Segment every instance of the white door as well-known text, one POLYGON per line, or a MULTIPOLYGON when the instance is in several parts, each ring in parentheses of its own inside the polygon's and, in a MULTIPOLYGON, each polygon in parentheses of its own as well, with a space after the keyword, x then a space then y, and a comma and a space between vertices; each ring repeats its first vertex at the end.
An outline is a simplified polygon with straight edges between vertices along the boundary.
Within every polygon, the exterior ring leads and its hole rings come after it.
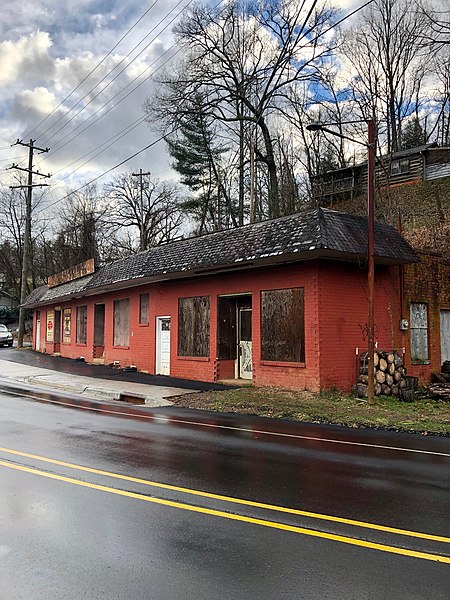
POLYGON ((441 351, 441 364, 445 361, 450 359, 450 310, 440 310, 440 329, 441 351))
POLYGON ((37 319, 36 322, 36 331, 35 346, 35 350, 40 351, 40 319, 37 319))
POLYGON ((239 308, 238 311, 239 359, 239 377, 243 379, 252 379, 252 308, 239 308))
POLYGON ((156 355, 156 374, 169 375, 170 373, 170 317, 157 317, 156 355))

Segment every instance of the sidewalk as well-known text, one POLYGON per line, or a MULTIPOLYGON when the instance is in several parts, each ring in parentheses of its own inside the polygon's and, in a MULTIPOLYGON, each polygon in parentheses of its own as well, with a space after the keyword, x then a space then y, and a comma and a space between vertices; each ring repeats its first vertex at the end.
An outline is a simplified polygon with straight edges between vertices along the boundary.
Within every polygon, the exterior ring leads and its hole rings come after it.
POLYGON ((170 397, 188 393, 201 391, 205 389, 224 388, 227 387, 161 376, 153 376, 142 373, 129 373, 102 366, 90 365, 59 357, 48 356, 29 350, 11 350, 3 349, 0 353, 0 390, 2 381, 20 383, 65 392, 95 399, 108 400, 121 400, 139 404, 143 403, 149 407, 167 406, 172 404, 170 397))

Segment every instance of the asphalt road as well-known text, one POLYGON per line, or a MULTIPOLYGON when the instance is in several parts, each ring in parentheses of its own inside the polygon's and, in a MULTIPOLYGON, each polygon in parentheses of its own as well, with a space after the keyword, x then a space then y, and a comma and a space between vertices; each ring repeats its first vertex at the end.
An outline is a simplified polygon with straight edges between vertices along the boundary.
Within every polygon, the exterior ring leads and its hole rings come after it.
POLYGON ((182 410, 171 407, 152 412, 123 407, 128 416, 108 413, 110 406, 83 402, 76 408, 0 393, 0 600, 33 599, 235 599, 448 599, 450 587, 450 443, 448 439, 366 432, 182 410))

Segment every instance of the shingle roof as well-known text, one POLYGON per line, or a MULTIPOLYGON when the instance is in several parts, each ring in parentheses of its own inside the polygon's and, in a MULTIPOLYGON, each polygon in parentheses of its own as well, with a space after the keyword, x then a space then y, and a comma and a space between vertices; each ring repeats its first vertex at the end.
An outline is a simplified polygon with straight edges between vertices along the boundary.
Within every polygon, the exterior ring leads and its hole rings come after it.
MULTIPOLYGON (((367 221, 365 217, 318 208, 301 213, 197 237, 166 244, 106 265, 91 275, 48 289, 46 285, 34 291, 25 302, 26 307, 45 304, 71 297, 95 294, 110 289, 127 287, 142 282, 184 277, 188 278, 220 270, 232 271, 238 268, 249 268, 291 261, 298 261, 318 257, 353 261, 367 256, 367 221)), ((376 223, 375 228, 375 254, 377 262, 399 264, 419 261, 418 257, 414 251, 395 229, 383 223, 376 223)))

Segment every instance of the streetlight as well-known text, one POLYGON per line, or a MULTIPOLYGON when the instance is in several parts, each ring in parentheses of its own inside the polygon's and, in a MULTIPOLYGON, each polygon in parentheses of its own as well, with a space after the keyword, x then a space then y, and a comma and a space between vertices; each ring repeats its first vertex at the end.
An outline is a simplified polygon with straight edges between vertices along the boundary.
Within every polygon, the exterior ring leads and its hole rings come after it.
POLYGON ((374 190, 375 168, 375 123, 373 119, 366 120, 368 131, 368 142, 366 143, 354 139, 326 127, 325 124, 317 123, 312 123, 306 126, 306 129, 310 131, 322 131, 334 136, 366 146, 368 149, 368 176, 367 199, 368 233, 368 391, 368 403, 374 403, 374 353, 375 349, 374 344, 374 190))

